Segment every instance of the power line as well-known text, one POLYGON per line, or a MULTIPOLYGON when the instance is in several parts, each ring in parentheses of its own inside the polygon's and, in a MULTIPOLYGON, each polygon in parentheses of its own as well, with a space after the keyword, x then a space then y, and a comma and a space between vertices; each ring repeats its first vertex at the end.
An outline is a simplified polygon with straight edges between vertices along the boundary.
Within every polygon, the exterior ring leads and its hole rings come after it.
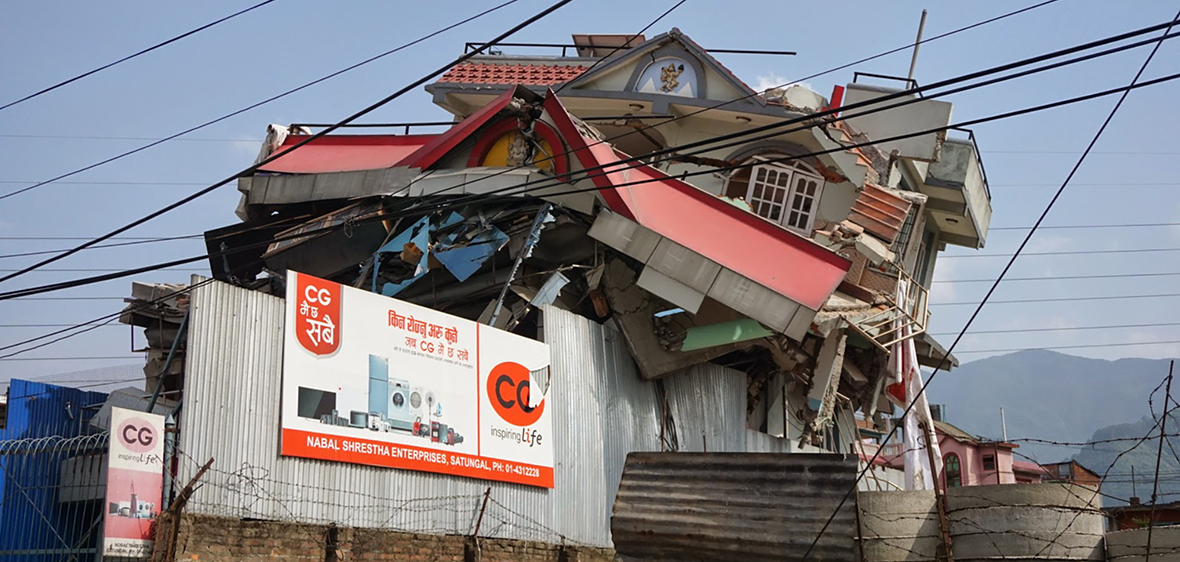
MULTIPOLYGON (((1135 253, 1169 252, 1180 251, 1180 248, 1147 248, 1145 249, 1098 250, 1061 251, 1041 252, 1030 252, 1022 254, 1028 256, 1043 256, 1076 255, 1116 254, 1135 253)), ((953 255, 941 256, 940 259, 979 258, 1012 257, 1010 254, 975 254, 973 255, 953 255)))
MULTIPOLYGON (((1063 193, 1127 98, 1131 90, 1127 88, 1122 94, 1088 144, 1086 148, 1023 240, 953 342, 949 347, 938 365, 920 388, 919 394, 925 393, 927 389, 939 372, 945 368, 951 355, 1001 283, 1063 193)), ((801 559, 806 560, 852 494, 856 492, 859 483, 881 453, 880 449, 865 463, 866 467, 859 472, 856 480, 827 519, 815 538, 811 542, 801 559)), ((1163 37, 1170 33, 1180 16, 1178 12, 1132 79, 1130 85, 1135 86, 1138 82, 1163 43, 1163 37)), ((910 401, 902 414, 903 418, 911 412, 917 403, 916 399, 910 401)), ((886 442, 897 433, 896 425, 885 438, 886 442)))
MULTIPOLYGON (((1005 280, 1006 282, 1029 281, 1081 280, 1092 279, 1106 279, 1152 277, 1180 276, 1180 272, 1169 272, 1161 273, 1150 273, 1112 274, 1075 275, 1011 278, 1005 280)), ((934 280, 931 284, 973 283, 980 282, 991 282, 995 279, 952 279, 950 280, 934 280)))
MULTIPOLYGON (((889 94, 838 108, 824 110, 781 122, 764 125, 733 133, 725 134, 612 162, 609 166, 594 166, 582 172, 613 167, 620 171, 619 165, 636 163, 653 164, 674 159, 685 154, 676 152, 733 139, 743 139, 729 143, 700 150, 695 155, 816 127, 822 123, 822 119, 842 112, 840 118, 845 120, 1002 82, 1104 56, 1174 37, 1179 34, 1169 34, 1157 39, 1151 39, 1125 45, 993 79, 918 98, 913 94, 1033 64, 1143 34, 1147 32, 1166 28, 1169 24, 1165 23, 1107 38, 956 77, 913 89, 889 94), (907 96, 911 97, 893 105, 879 105, 884 102, 907 96), (805 122, 803 126, 783 131, 776 129, 805 122), (871 105, 871 110, 856 113, 847 112, 871 105), (748 136, 767 131, 776 131, 751 138, 748 136), (671 154, 670 158, 652 159, 671 154)), ((767 163, 782 162, 847 150, 944 131, 949 128, 959 128, 1086 100, 1123 91, 1122 88, 1070 100, 1066 100, 987 118, 963 122, 947 127, 938 127, 923 131, 849 145, 843 145, 835 149, 814 152, 805 155, 768 159, 767 163)), ((469 196, 473 198, 503 193, 518 188, 515 194, 524 193, 526 187, 552 181, 546 179, 526 181, 518 186, 503 188, 486 193, 469 196)), ((751 164, 740 164, 680 174, 679 179, 701 175, 709 175, 749 167, 751 164)), ((489 179, 510 171, 506 170, 473 181, 489 179)), ((1132 89, 1160 82, 1154 81, 1127 87, 1132 89)), ((580 192, 567 190, 567 194, 580 192)), ((607 141, 597 141, 593 144, 600 144, 607 141)), ((647 183, 641 181, 630 184, 647 183)))
MULTIPOLYGON (((156 298, 131 305, 123 310, 101 316, 82 323, 6 345, 0 347, 0 351, 3 351, 63 334, 76 329, 93 326, 100 326, 110 324, 111 320, 119 318, 122 314, 143 310, 167 300, 175 296, 190 292, 211 283, 216 280, 211 277, 167 293, 156 298)), ((27 349, 8 355, 10 356, 26 352, 27 349)), ((85 332, 79 331, 70 336, 78 335, 85 332)), ((235 272, 241 268, 235 268, 235 272)))
MULTIPOLYGON (((98 244, 88 248, 89 250, 107 248, 121 247, 154 243, 185 240, 190 240, 203 238, 203 235, 191 235, 155 238, 125 242, 108 244, 98 244)), ((36 256, 61 252, 67 250, 62 249, 58 250, 48 250, 8 254, 0 255, 0 259, 36 256)))
MULTIPOLYGON (((682 115, 678 115, 669 120, 644 126, 607 139, 597 141, 578 150, 588 149, 592 146, 605 143, 647 131, 673 122, 727 106, 797 82, 803 82, 908 49, 1013 16, 1053 3, 1058 0, 1046 0, 1046 1, 997 16, 920 41, 871 56, 805 77, 744 95, 738 98, 715 104, 682 115)), ((884 95, 875 99, 856 103, 840 108, 825 110, 775 124, 770 124, 756 127, 743 131, 714 137, 712 142, 749 135, 806 121, 816 122, 821 118, 830 116, 834 117, 837 113, 860 107, 868 107, 882 102, 950 84, 955 82, 971 79, 977 75, 970 75, 913 89, 907 92, 884 95)), ((649 158, 695 147, 710 142, 706 140, 654 151, 640 157, 636 156, 613 163, 612 166, 637 162, 644 158, 649 158)), ((526 164, 522 164, 487 176, 478 178, 471 183, 491 179, 510 172, 524 168, 526 164)), ((1140 31, 1109 38, 1108 43, 1139 35, 1149 31, 1140 31)), ((1076 51, 1062 50, 1048 57, 1053 58, 1076 51)), ((1095 42, 1077 48, 1084 50, 1101 43, 1095 42)), ((1037 62, 1035 58, 1023 61, 1015 66, 1037 62)), ((914 99, 897 105, 908 105, 922 100, 914 99)), ((867 113, 883 111, 891 107, 879 107, 867 113)), ((576 150, 567 150, 562 155, 567 156, 576 150)), ((526 182, 519 187, 532 185, 536 182, 526 182)), ((602 166, 591 168, 601 170, 602 166)), ((999 72, 1004 69, 990 71, 999 72)), ((406 189, 414 184, 414 180, 406 189)), ((504 190, 492 191, 496 193, 504 190)))
MULTIPOLYGON (((0 138, 35 139, 74 140, 107 140, 130 141, 155 141, 162 140, 158 137, 119 136, 73 135, 24 134, 0 134, 0 138)), ((180 138, 175 140, 182 142, 214 142, 237 143, 241 142, 260 143, 264 141, 260 139, 201 138, 180 138)))
POLYGON ((85 356, 63 357, 38 357, 28 358, 22 357, 14 358, 6 357, 0 358, 0 361, 57 361, 80 360, 106 360, 129 359, 142 359, 142 357, 130 355, 125 356, 85 356))
MULTIPOLYGON (((990 304, 1014 304, 1082 301, 1111 300, 1152 298, 1163 298, 1180 297, 1180 293, 1169 293, 1167 294, 1139 295, 1115 295, 1084 297, 1063 297, 1059 298, 1021 299, 1001 301, 991 301, 990 304)), ((942 306, 975 305, 980 303, 964 301, 962 302, 938 303, 932 303, 928 306, 942 306)))
MULTIPOLYGON (((1010 117, 1026 113, 1050 108, 1086 100, 1096 97, 1115 93, 1128 91, 1137 87, 1147 86, 1166 81, 1175 77, 1159 79, 1151 82, 1129 87, 1115 89, 1104 92, 1099 92, 1085 96, 1032 108, 1028 108, 1021 110, 967 123, 974 123, 1010 117)), ((941 130, 941 128, 937 128, 929 131, 920 131, 912 134, 902 135, 888 139, 882 139, 878 141, 857 144, 851 147, 845 146, 840 148, 845 150, 861 146, 865 146, 879 142, 885 142, 927 134, 941 130)), ((78 286, 78 282, 96 282, 108 279, 117 278, 118 276, 101 276, 101 278, 95 278, 60 284, 54 287, 42 288, 42 292, 45 290, 56 290, 59 288, 67 288, 70 286, 78 286)), ((165 264, 160 264, 153 267, 162 267, 182 263, 186 263, 200 259, 204 259, 205 255, 194 258, 190 258, 183 260, 179 260, 165 264)), ((152 269, 152 267, 146 267, 128 271, 119 276, 124 276, 146 271, 152 269)), ((812 153, 814 155, 833 152, 841 149, 834 149, 818 153, 812 153)), ((643 183, 648 183, 653 180, 632 182, 631 185, 643 183)), ((698 172, 691 175, 700 175, 704 173, 714 173, 710 170, 705 172, 698 172)), ((593 190, 593 188, 585 190, 576 190, 568 193, 593 190)), ((794 157, 779 159, 782 160, 794 159, 794 157)), ((733 166, 734 169, 738 168, 743 166, 733 166)), ((1036 60, 1044 57, 1039 57, 1031 60, 1036 60)), ((50 336, 49 335, 41 336, 41 338, 50 336)), ((1059 56, 1059 53, 1051 56, 1059 56)), ((1135 34, 1124 34, 1130 36, 1135 34)), ((225 254, 230 252, 221 252, 225 254)), ((10 297, 16 295, 10 294, 10 297)))
MULTIPOLYGON (((64 258, 137 226, 197 199, 242 176, 253 173, 283 155, 296 150, 361 117, 374 111, 445 72, 450 68, 471 58, 572 1, 573 0, 558 0, 553 5, 534 15, 500 35, 496 39, 460 56, 449 63, 416 80, 410 84, 345 118, 335 125, 310 136, 289 148, 269 156, 239 172, 134 221, 67 251, 0 278, 0 283, 64 258)), ((408 46, 441 32, 436 32, 404 45, 408 46)), ((0 197, 0 199, 28 190, 35 185, 0 197)), ((509 4, 518 0, 509 0, 509 4)))
MULTIPOLYGON (((208 185, 209 182, 158 182, 136 181, 57 181, 56 184, 75 185, 160 185, 183 186, 201 186, 208 185)), ((0 184, 28 184, 34 182, 22 180, 0 180, 0 184)), ((178 140, 188 140, 186 139, 175 139, 178 140)))
POLYGON ((124 300, 125 297, 84 296, 78 296, 76 297, 35 297, 12 299, 16 301, 49 301, 72 300, 124 300))
MULTIPOLYGON (((1172 222, 1167 223, 1138 223, 1116 224, 1065 225, 1042 226, 1041 229, 1084 229, 1131 228, 1164 227, 1180 226, 1180 223, 1172 222)), ((1009 226, 1005 227, 991 227, 988 231, 1020 231, 1029 230, 1032 226, 1009 226)))
MULTIPOLYGON (((1180 79, 1179 73, 1127 86, 1115 88, 963 122, 861 143, 801 155, 772 158, 753 163, 738 164, 717 169, 683 173, 676 177, 680 179, 749 167, 758 163, 790 161, 840 151, 921 136, 954 128, 1000 120, 1090 100, 1118 93, 1126 94, 1134 90, 1180 79)), ((185 258, 88 278, 0 293, 0 300, 71 288, 199 261, 210 257, 249 250, 253 244, 238 248, 185 258)), ((123 227, 64 253, 3 277, 0 281, 7 280, 68 256, 115 234, 120 233, 184 204, 228 182, 209 187, 123 227)), ((383 221, 412 212, 435 212, 449 208, 455 208, 470 204, 470 198, 432 208, 418 208, 402 213, 378 215, 353 221, 354 225, 379 220, 383 221)), ((617 184, 614 188, 666 181, 663 176, 617 184)), ((553 196, 598 191, 598 186, 548 193, 553 196)), ((474 199, 483 199, 515 189, 504 188, 480 195, 474 199)), ((343 224, 319 229, 313 232, 327 232, 342 228, 343 224)), ((510 195, 517 195, 541 189, 535 188, 519 189, 510 195)), ((1171 251, 1175 249, 1150 249, 1146 250, 1123 250, 1122 253, 1142 251, 1171 251)), ((317 138, 313 136, 290 148, 295 149, 317 138)), ((599 172, 595 178, 619 171, 613 168, 610 172, 599 172)), ((291 238, 304 237, 311 233, 291 234, 291 238)), ((258 244, 268 244, 279 241, 280 237, 258 244)), ((617 165, 613 163, 599 168, 609 168, 617 165)), ((267 159, 254 166, 265 165, 267 159)), ((566 183, 559 180, 547 180, 551 182, 566 183)), ((970 256, 943 256, 947 257, 974 257, 970 256)), ((271 160, 279 155, 271 155, 271 160)))
POLYGON ((1107 343, 1080 345, 1071 345, 1017 348, 972 350, 957 351, 958 354, 981 353, 1004 353, 1024 351, 1041 350, 1079 349, 1088 348, 1129 347, 1139 346, 1180 344, 1180 340, 1171 340, 1167 341, 1145 342, 1107 343))
MULTIPOLYGON (((451 65, 452 66, 463 60, 465 60, 487 48, 494 43, 498 42, 512 34, 517 30, 526 26, 569 2, 571 0, 565 0, 564 2, 560 2, 551 7, 547 10, 530 19, 492 41, 484 45, 470 53, 466 54, 451 65)), ((336 126, 325 130, 321 132, 286 150, 282 153, 286 153, 299 148, 304 145, 310 142, 316 138, 324 135, 331 131, 331 129, 335 128, 347 123, 349 121, 359 117, 364 114, 367 110, 350 117, 336 126)), ((8 349, 43 339, 65 332, 78 327, 74 327, 47 334, 6 346, 0 348, 0 350, 8 349)), ((640 35, 645 32, 677 8, 685 3, 686 0, 681 0, 646 26, 640 31, 640 35)), ((204 281, 197 283, 185 288, 184 290, 191 290, 197 287, 213 281, 213 278, 209 278, 204 281)), ((86 330, 82 330, 50 342, 48 343, 51 344, 60 340, 75 336, 95 328, 91 328, 86 330)), ((255 164, 254 168, 255 170, 262 165, 278 157, 278 154, 274 154, 262 162, 255 164)), ((29 351, 48 344, 43 344, 35 347, 24 349, 12 354, 9 354, 8 357, 29 351)), ((414 84, 396 93, 387 100, 397 96, 415 86, 414 84)), ((434 73, 434 75, 441 74, 447 67, 445 67, 434 73)), ((179 260, 174 263, 186 263, 193 260, 179 260)), ((419 84, 424 81, 430 79, 431 75, 419 81, 419 84)), ((155 302, 162 300, 168 296, 166 295, 156 300, 155 302)), ((119 232, 117 231, 106 236, 109 237, 119 232)), ((92 322, 96 322, 103 319, 101 317, 92 322)), ((212 186, 207 189, 212 189, 218 186, 212 186)), ((178 291, 171 294, 177 294, 182 291, 178 291)), ((183 204, 183 200, 176 205, 183 204)), ((280 239, 276 237, 274 241, 278 241, 280 239)), ((602 59, 604 59, 610 56, 609 54, 602 59)), ((143 219, 147 221, 150 217, 143 219)), ((109 320, 103 324, 111 322, 109 320)), ((111 316, 106 317, 111 319, 111 316)), ((95 326, 96 328, 100 326, 95 326)))
POLYGON ((30 94, 16 100, 0 106, 0 111, 24 102, 62 87, 117 65, 181 40, 185 38, 274 2, 276 0, 265 0, 254 5, 191 30, 106 64, 30 94))
MULTIPOLYGON (((44 268, 36 270, 38 272, 117 272, 126 270, 107 268, 44 268)), ((190 268, 168 267, 153 268, 159 270, 163 270, 185 272, 207 272, 209 268, 190 268)), ((17 272, 23 270, 17 269, 0 269, 0 272, 17 272)), ((188 262, 199 261, 195 259, 188 262)), ((202 256, 198 259, 202 259, 206 256, 202 256)))
MULTIPOLYGON (((1061 56, 1061 53, 1075 52, 1080 49, 1092 48, 1093 45, 1099 45, 1115 41, 1127 37, 1132 37, 1138 34, 1142 34, 1143 30, 1119 36, 1064 50, 1019 62, 957 78, 929 86, 926 88, 939 87, 946 84, 969 79, 986 74, 1000 72, 1007 69, 1029 64, 1050 58, 1061 56)), ((166 212, 215 189, 231 180, 227 180, 202 190, 191 196, 139 220, 123 227, 108 235, 109 236, 124 231, 166 212)), ((1134 47, 1137 45, 1128 45, 1111 50, 1104 53, 1090 55, 1071 61, 1053 64, 1041 69, 998 79, 982 84, 971 86, 972 87, 979 87, 1025 75, 1032 72, 1038 72, 1076 62, 1099 56, 1103 56, 1115 51, 1134 47)), ((89 243, 83 245, 72 250, 46 260, 10 275, 0 278, 0 281, 7 280, 48 263, 61 259, 92 244, 99 240, 93 240, 89 243)), ((257 168, 282 154, 298 148, 332 130, 333 129, 329 128, 306 139, 291 148, 279 153, 273 155, 267 159, 255 165, 253 169, 257 168)), ((760 127, 742 134, 747 134, 765 129, 760 127)), ((857 103, 842 109, 848 110, 858 105, 857 103)), ((243 175, 250 172, 249 169, 237 175, 243 175)), ((881 99, 877 99, 872 102, 876 104, 881 102, 881 99)), ((817 115, 810 115, 806 118, 813 119, 817 115)), ((877 109, 877 111, 892 108, 890 107, 877 109)), ((912 100, 902 103, 912 103, 912 100)), ((1157 28, 1160 26, 1155 26, 1149 29, 1157 28)), ((677 147, 682 149, 688 146, 677 147)), ((847 150, 850 147, 842 147, 847 150)), ((721 138, 728 138, 723 135, 721 138)), ((831 113, 836 110, 830 110, 831 113)), ((788 124, 793 121, 787 121, 788 124)), ((720 138, 713 140, 720 140, 720 138)))
MULTIPOLYGON (((940 39, 961 32, 977 27, 1012 16, 1052 3, 1058 0, 1048 0, 1038 4, 998 16, 970 25, 945 33, 917 43, 915 44, 920 44, 940 39)), ((872 60, 909 48, 911 46, 907 45, 907 46, 902 47, 863 59, 822 72, 803 79, 801 81, 820 76, 846 68, 853 65, 872 60)), ((748 95, 737 99, 728 101, 712 107, 713 108, 722 106, 751 97, 748 95)), ((1134 36, 1143 32, 1127 34, 1119 36, 1112 40, 1118 40, 1124 38, 1134 36)), ((706 108, 695 112, 677 118, 692 116, 712 108, 706 108)), ((34 188, 54 180, 48 180, 40 184, 31 186, 25 189, 25 190, 34 188)), ((23 190, 19 190, 18 192, 14 192, 4 196, 0 197, 0 199, 13 195, 23 190)), ((625 136, 638 133, 638 131, 633 131, 620 136, 625 136)), ((83 170, 79 170, 66 175, 68 176, 83 170)), ((151 144, 147 146, 137 150, 137 151, 152 146, 151 144)), ((96 164, 95 166, 104 164, 106 161, 96 164)), ((60 179, 67 176, 60 176, 54 179, 60 179)), ((163 142, 170 139, 164 139, 160 142, 163 142)), ((771 87, 764 91, 764 92, 772 89, 771 87)), ((123 156, 131 154, 126 152, 123 156)), ((121 155, 115 159, 122 157, 121 155)), ((481 178, 485 180, 489 178, 481 178)), ((0 279, 1 282, 4 279, 0 279)))
MULTIPOLYGON (((0 324, 0 328, 35 328, 58 327, 69 327, 74 328, 88 326, 92 324, 85 324, 81 325, 75 324, 64 324, 42 323, 37 324, 0 324)), ((123 324, 100 324, 99 327, 123 327, 123 324)))
MULTIPOLYGON (((1180 323, 1148 323, 1146 324, 1134 324, 1091 326, 1082 326, 1051 328, 1032 328, 971 331, 968 335, 1001 334, 1026 333, 1033 332, 1077 331, 1081 330, 1114 329, 1139 328, 1180 326, 1180 323)), ((942 332, 938 333, 931 333, 932 336, 937 336, 956 335, 958 332, 942 332)))
MULTIPOLYGON (((0 196, 0 200, 20 194, 47 184, 55 182, 127 157, 188 134, 208 127, 305 89, 405 49, 515 3, 520 0, 507 0, 507 1, 462 20, 383 53, 301 85, 261 101, 166 137, 86 166, 28 186, 0 196)), ((462 60, 481 53, 483 49, 478 49, 463 55, 462 60)))
MULTIPOLYGON (((1062 224, 1062 226, 1046 227, 1040 229, 1076 229, 1099 228, 1136 228, 1159 227, 1180 227, 1180 222, 1154 222, 1152 223, 1103 224, 1062 224)), ((188 234, 190 235, 167 236, 112 236, 109 240, 130 240, 143 241, 143 243, 158 242, 166 242, 174 240, 185 240, 185 238, 202 238, 204 234, 188 234)), ((73 240, 91 240, 92 236, 0 236, 0 240, 60 241, 73 240)), ((1034 227, 990 227, 988 231, 1005 230, 1027 230, 1034 227)), ((208 183, 177 183, 177 185, 208 185, 208 183)), ((109 246, 95 246, 91 248, 113 248, 118 244, 109 244, 109 246)), ((7 254, 0 257, 16 257, 27 254, 7 254)), ((48 253, 56 253, 65 249, 58 250, 44 250, 48 253)), ((934 281, 938 282, 954 282, 952 281, 934 281)), ((115 184, 125 182, 109 182, 115 184)), ((1017 281, 1015 278, 1007 281, 1017 281)))

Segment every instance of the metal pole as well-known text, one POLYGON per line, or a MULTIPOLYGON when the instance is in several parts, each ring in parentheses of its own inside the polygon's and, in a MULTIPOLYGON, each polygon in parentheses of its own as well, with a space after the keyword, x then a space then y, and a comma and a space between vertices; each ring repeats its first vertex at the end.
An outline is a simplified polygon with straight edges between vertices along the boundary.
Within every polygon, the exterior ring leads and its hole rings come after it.
POLYGON ((495 326, 503 307, 503 303, 510 285, 514 279, 524 259, 531 254, 532 250, 538 241, 547 216, 552 208, 552 204, 547 202, 540 208, 533 222, 528 238, 522 246, 514 263, 507 282, 503 286, 492 314, 488 322, 488 326, 495 326))
POLYGON ((1165 392, 1165 398, 1163 412, 1163 416, 1160 423, 1160 434, 1151 500, 1151 507, 1146 545, 1145 558, 1145 562, 1150 562, 1152 537, 1152 531, 1155 525, 1155 512, 1157 499, 1160 465, 1166 432, 1166 424, 1169 413, 1169 405, 1171 401, 1170 394, 1171 383, 1173 379, 1174 359, 1170 363, 1165 392))
POLYGON ((481 508, 472 536, 477 539, 482 522, 483 517, 486 510, 486 507, 490 498, 491 486, 489 486, 485 492, 481 508))
POLYGON ((172 344, 164 365, 158 377, 157 383, 152 395, 148 406, 146 412, 151 413, 154 409, 163 386, 165 377, 175 357, 180 341, 185 338, 186 333, 191 311, 191 303, 187 310, 172 344))
MULTIPOLYGON (((946 511, 945 496, 941 488, 939 474, 932 474, 932 483, 934 490, 941 534, 941 543, 943 547, 946 562, 954 562, 950 524, 946 511)), ((937 435, 933 428, 922 422, 921 426, 925 435, 926 444, 925 448, 927 452, 931 473, 937 463, 934 456, 932 439, 937 439, 937 435)))
POLYGON ((173 485, 172 462, 175 457, 176 421, 170 412, 166 417, 165 426, 165 434, 163 486, 161 501, 159 505, 164 509, 168 508, 173 485))
POLYGON ((1004 443, 1008 441, 1008 437, 1006 427, 1006 423, 1005 412, 1003 407, 1000 408, 1001 428, 1001 439, 1004 443))
POLYGON ((922 41, 922 38, 927 16, 927 10, 923 9, 921 17, 916 40, 914 45, 912 57, 907 78, 910 81, 909 84, 913 85, 913 79, 919 52, 919 48, 922 41))
POLYGON ((1134 466, 1132 464, 1131 468, 1132 486, 1132 497, 1137 497, 1136 483, 1136 479, 1134 470, 1134 466))

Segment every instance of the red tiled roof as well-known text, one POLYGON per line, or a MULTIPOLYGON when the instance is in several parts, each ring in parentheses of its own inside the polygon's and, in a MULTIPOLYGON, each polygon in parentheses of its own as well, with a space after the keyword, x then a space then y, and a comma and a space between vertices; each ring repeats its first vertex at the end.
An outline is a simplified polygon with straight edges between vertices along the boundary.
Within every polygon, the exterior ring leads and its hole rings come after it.
POLYGON ((572 65, 501 64, 475 63, 464 63, 452 67, 437 82, 442 83, 525 85, 551 85, 566 82, 582 74, 588 67, 572 65))

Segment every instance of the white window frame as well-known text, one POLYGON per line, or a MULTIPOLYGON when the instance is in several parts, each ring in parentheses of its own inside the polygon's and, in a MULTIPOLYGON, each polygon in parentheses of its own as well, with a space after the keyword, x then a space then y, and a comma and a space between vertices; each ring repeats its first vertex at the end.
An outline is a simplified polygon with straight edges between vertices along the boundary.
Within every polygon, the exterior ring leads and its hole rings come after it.
MULTIPOLYGON (((746 201, 751 207, 754 213, 807 237, 811 236, 826 180, 819 175, 796 166, 786 166, 768 162, 761 158, 755 158, 759 163, 751 167, 746 196, 746 201), (810 198, 811 205, 805 216, 803 224, 791 224, 790 219, 793 211, 803 212, 793 208, 795 201, 800 198, 800 205, 806 202, 805 198, 810 198), (776 175, 776 180, 785 174, 787 178, 786 186, 779 185, 779 182, 771 183, 765 180, 758 180, 759 170, 765 171, 768 179, 772 173, 776 175), (800 193, 800 180, 804 182, 813 181, 816 187, 813 194, 800 193), (767 187, 775 191, 784 190, 784 196, 781 202, 776 200, 773 196, 765 196, 767 187), (772 209, 779 206, 779 217, 772 218, 773 211, 769 209, 765 215, 760 211, 764 208, 772 209), (754 195, 759 188, 763 188, 758 196, 754 195)), ((807 187, 805 182, 802 187, 807 187)))

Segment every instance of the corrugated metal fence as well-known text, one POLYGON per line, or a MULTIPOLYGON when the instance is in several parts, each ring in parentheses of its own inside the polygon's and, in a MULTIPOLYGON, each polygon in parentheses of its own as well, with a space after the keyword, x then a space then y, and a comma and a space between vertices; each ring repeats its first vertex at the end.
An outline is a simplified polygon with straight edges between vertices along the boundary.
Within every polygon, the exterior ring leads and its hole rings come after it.
POLYGON ((807 559, 828 562, 854 562, 855 556, 856 511, 853 503, 844 500, 857 475, 857 459, 852 456, 825 454, 710 453, 699 454, 633 453, 627 459, 612 522, 616 552, 629 561, 659 560, 734 561, 759 560, 802 561, 812 542, 816 542, 807 559))
POLYGON ((0 560, 42 561, 85 560, 99 560, 97 545, 102 532, 106 469, 107 433, 74 437, 51 437, 0 441, 0 471, 4 476, 0 486, 0 560))
MULTIPOLYGON (((544 339, 552 345, 553 380, 549 399, 553 401, 555 441, 555 489, 547 490, 440 475, 279 456, 279 413, 284 315, 283 299, 214 282, 194 290, 183 408, 180 423, 180 483, 186 482, 207 458, 217 460, 189 504, 189 510, 199 514, 270 519, 423 532, 467 534, 471 531, 485 490, 492 488, 480 535, 611 547, 609 516, 627 452, 659 450, 664 401, 655 384, 641 380, 620 334, 581 317, 552 307, 544 308, 544 339)), ((714 365, 703 365, 664 379, 668 405, 682 451, 742 451, 746 449, 745 374, 714 365)))

